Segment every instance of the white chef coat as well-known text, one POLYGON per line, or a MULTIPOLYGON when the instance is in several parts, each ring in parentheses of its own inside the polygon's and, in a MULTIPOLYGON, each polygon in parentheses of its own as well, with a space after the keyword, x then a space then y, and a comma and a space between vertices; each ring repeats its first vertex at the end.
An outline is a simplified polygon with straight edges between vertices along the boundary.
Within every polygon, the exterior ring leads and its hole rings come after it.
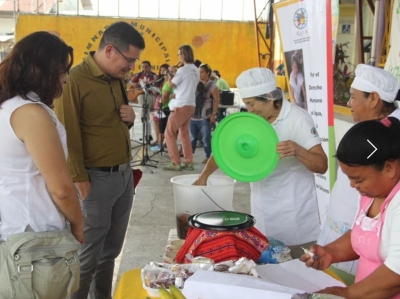
MULTIPOLYGON (((256 227, 268 237, 273 237, 282 241, 287 245, 297 245, 317 240, 320 228, 317 197, 315 187, 314 174, 310 171, 295 157, 286 157, 279 161, 274 171, 266 178, 258 182, 251 183, 251 213, 256 219, 256 227)), ((313 121, 308 112, 284 99, 281 110, 277 118, 272 124, 280 141, 292 140, 307 150, 321 143, 313 121)))

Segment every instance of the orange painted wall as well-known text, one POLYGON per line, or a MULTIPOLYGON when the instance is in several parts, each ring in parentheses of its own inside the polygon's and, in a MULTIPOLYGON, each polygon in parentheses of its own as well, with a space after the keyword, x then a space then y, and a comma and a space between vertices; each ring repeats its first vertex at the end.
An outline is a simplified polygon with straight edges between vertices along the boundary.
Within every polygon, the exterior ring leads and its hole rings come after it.
MULTIPOLYGON (((158 66, 164 63, 176 64, 178 60, 178 47, 183 44, 189 44, 194 48, 195 58, 207 63, 214 69, 218 69, 231 86, 234 87, 236 78, 242 71, 252 67, 258 66, 256 46, 255 42, 254 23, 250 22, 185 21, 179 20, 121 19, 120 20, 128 22, 144 35, 146 48, 141 55, 140 60, 150 60, 154 67, 154 71, 158 74, 158 66)), ((30 33, 40 30, 55 31, 62 37, 65 42, 74 48, 76 62, 81 61, 89 50, 93 51, 97 49, 102 33, 106 27, 115 22, 116 18, 78 16, 32 15, 22 14, 17 17, 16 36, 17 40, 30 33)), ((260 52, 267 52, 265 48, 260 52)))

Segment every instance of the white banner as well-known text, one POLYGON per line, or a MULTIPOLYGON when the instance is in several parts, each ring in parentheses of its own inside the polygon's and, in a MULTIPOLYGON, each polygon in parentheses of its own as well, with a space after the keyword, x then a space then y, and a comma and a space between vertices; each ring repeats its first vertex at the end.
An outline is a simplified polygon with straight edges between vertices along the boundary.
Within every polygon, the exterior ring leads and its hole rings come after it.
POLYGON ((332 25, 332 63, 334 66, 335 60, 334 62, 336 46, 337 42, 337 37, 339 21, 339 0, 331 0, 331 5, 332 25))
POLYGON ((400 32, 400 4, 399 0, 394 0, 392 16, 391 32, 390 39, 390 43, 391 47, 385 64, 385 69, 396 77, 400 84, 400 61, 399 57, 400 49, 400 38, 399 40, 400 32))
POLYGON ((334 163, 332 147, 329 143, 334 144, 333 123, 332 74, 332 26, 330 1, 312 0, 290 0, 274 4, 274 9, 285 58, 285 67, 288 78, 291 100, 295 104, 308 110, 313 118, 325 152, 328 156, 330 169, 323 175, 316 175, 316 186, 321 223, 325 220, 329 201, 331 186, 330 177, 334 178, 334 163))

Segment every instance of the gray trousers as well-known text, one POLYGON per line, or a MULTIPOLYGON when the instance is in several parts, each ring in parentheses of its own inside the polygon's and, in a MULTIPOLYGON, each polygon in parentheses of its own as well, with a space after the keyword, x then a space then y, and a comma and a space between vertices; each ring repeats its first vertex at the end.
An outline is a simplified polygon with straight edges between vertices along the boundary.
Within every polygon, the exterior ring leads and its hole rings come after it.
POLYGON ((131 169, 129 166, 125 171, 117 172, 107 172, 87 170, 91 183, 91 190, 89 195, 83 202, 81 199, 81 206, 83 211, 85 223, 84 232, 85 241, 79 253, 81 265, 80 282, 80 288, 72 297, 72 299, 111 299, 113 273, 115 260, 121 252, 124 240, 132 206, 134 193, 133 186, 133 178, 131 169))

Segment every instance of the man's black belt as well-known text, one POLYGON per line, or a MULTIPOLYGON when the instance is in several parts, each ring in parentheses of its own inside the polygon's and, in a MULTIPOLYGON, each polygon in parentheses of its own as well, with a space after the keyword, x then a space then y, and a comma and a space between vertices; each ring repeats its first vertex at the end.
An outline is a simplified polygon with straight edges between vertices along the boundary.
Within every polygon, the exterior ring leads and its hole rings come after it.
POLYGON ((118 165, 110 167, 86 167, 86 169, 91 170, 98 171, 109 172, 113 172, 124 171, 128 168, 129 164, 120 164, 122 165, 118 165))

